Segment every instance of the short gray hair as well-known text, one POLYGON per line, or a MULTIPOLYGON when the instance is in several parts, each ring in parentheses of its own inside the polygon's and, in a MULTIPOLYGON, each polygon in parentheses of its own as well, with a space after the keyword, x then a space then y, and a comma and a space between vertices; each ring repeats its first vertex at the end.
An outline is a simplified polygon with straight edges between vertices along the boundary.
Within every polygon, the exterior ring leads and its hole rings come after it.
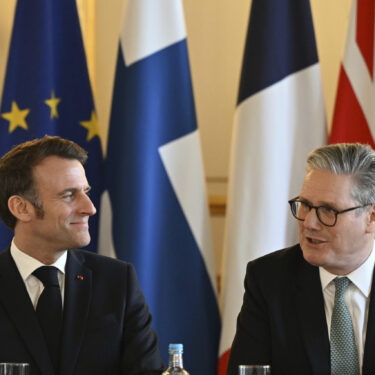
POLYGON ((313 170, 325 170, 337 175, 345 175, 352 176, 353 182, 352 199, 360 205, 372 204, 375 203, 375 151, 368 145, 357 143, 339 143, 320 147, 314 150, 308 155, 306 163, 306 172, 313 170))

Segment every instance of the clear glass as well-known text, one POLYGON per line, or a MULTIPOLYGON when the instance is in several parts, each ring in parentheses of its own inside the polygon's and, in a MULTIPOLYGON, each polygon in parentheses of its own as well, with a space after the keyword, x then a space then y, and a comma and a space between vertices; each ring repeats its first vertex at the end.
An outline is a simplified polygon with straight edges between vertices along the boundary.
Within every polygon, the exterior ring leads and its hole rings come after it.
POLYGON ((0 363, 0 375, 29 375, 29 364, 27 363, 0 363))
POLYGON ((239 375, 270 375, 271 373, 271 366, 267 365, 239 365, 238 372, 239 375))

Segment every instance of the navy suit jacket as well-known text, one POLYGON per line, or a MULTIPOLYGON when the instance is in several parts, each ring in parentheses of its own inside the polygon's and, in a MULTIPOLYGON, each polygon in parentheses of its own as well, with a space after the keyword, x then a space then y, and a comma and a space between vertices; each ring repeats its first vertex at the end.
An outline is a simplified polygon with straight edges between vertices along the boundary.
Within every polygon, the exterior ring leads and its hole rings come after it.
MULTIPOLYGON (((150 326, 151 318, 133 267, 127 263, 81 250, 69 250, 67 259, 65 280, 64 317, 60 362, 60 375, 149 374, 158 374, 162 372, 163 366, 157 344, 157 338, 150 326)), ((37 317, 22 279, 8 249, 0 254, 0 362, 29 362, 31 367, 31 375, 53 375, 54 371, 37 317)))
MULTIPOLYGON (((330 375, 330 345, 324 307, 324 302, 319 273, 319 268, 311 265, 304 260, 300 245, 278 251, 248 263, 245 281, 245 291, 243 304, 237 322, 237 330, 232 346, 227 375, 238 375, 238 364, 270 364, 272 375, 301 375, 330 375)), ((363 375, 375 375, 375 289, 373 280, 371 289, 367 331, 363 362, 363 375)))

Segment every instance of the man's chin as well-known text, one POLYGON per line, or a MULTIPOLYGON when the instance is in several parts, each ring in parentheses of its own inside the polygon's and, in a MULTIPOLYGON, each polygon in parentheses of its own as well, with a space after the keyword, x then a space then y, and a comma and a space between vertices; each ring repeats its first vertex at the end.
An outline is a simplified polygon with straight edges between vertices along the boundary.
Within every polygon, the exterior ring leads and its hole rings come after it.
POLYGON ((322 254, 319 254, 315 251, 311 250, 307 247, 308 248, 304 247, 301 246, 304 259, 305 259, 305 261, 314 266, 321 266, 324 264, 324 260, 322 256, 322 254))
POLYGON ((72 244, 74 246, 70 248, 81 248, 85 247, 89 245, 91 241, 91 239, 90 235, 86 235, 86 236, 79 238, 77 238, 75 242, 74 240, 72 244))

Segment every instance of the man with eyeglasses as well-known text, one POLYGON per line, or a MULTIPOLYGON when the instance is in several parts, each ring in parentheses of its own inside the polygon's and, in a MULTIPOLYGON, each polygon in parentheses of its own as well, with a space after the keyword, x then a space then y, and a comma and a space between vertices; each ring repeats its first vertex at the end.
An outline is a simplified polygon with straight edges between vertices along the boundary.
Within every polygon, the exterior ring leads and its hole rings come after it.
POLYGON ((299 222, 299 244, 270 254, 249 263, 245 279, 245 291, 243 304, 237 322, 237 329, 232 347, 227 374, 237 374, 239 364, 270 364, 272 375, 283 374, 297 374, 366 375, 375 374, 375 290, 373 286, 375 218, 375 152, 368 146, 357 144, 336 144, 318 148, 308 155, 306 166, 306 175, 299 196, 289 201, 292 214, 299 222))

